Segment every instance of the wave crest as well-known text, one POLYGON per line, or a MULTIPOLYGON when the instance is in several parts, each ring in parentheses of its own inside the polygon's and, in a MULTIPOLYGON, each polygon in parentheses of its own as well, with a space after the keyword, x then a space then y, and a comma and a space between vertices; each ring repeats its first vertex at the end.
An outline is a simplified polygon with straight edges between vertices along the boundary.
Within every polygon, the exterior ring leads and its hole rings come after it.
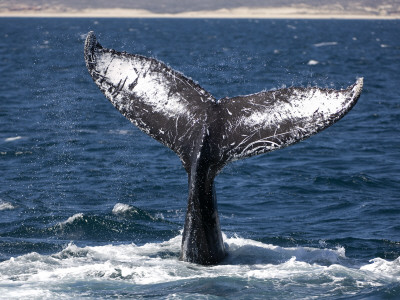
POLYGON ((75 214, 67 219, 66 221, 60 223, 59 222, 60 226, 68 224, 72 224, 73 223, 77 220, 82 220, 84 215, 82 214, 84 213, 78 213, 76 214, 75 214))
POLYGON ((118 215, 125 214, 129 212, 137 213, 137 210, 133 207, 127 204, 119 203, 118 203, 113 207, 112 212, 114 215, 118 215))

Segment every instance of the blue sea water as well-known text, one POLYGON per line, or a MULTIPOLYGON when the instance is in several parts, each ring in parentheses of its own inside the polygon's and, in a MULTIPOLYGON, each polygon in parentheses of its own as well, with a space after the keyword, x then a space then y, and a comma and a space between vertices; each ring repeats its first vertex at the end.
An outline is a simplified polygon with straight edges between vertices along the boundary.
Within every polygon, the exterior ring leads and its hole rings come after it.
POLYGON ((0 26, 0 299, 109 298, 190 299, 399 299, 400 293, 400 21, 329 20, 204 20, 120 19, 21 19, 1 18, 0 26), (206 267, 178 261, 187 197, 187 177, 177 156, 130 124, 106 99, 91 80, 82 57, 86 32, 94 30, 103 46, 157 58, 195 80, 217 98, 293 86, 316 86, 340 89, 352 84, 358 77, 364 77, 364 89, 358 104, 344 119, 321 133, 291 147, 237 162, 226 167, 215 180, 222 228, 229 255, 221 265, 206 267))

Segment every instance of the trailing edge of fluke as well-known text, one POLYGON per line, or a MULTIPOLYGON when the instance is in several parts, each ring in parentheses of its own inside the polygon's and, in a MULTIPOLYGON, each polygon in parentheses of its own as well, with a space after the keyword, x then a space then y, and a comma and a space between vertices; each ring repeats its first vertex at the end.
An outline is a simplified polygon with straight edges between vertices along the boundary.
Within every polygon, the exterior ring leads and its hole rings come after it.
POLYGON ((89 32, 85 41, 84 54, 87 68, 94 81, 106 97, 125 117, 144 132, 171 149, 178 155, 188 175, 189 194, 187 211, 182 240, 181 260, 202 264, 216 264, 224 258, 225 254, 217 208, 214 184, 214 178, 229 162, 282 148, 300 141, 328 127, 343 117, 356 103, 361 93, 363 85, 363 78, 359 78, 352 86, 342 90, 294 87, 217 100, 213 96, 190 79, 156 59, 103 48, 98 42, 93 32, 89 32))

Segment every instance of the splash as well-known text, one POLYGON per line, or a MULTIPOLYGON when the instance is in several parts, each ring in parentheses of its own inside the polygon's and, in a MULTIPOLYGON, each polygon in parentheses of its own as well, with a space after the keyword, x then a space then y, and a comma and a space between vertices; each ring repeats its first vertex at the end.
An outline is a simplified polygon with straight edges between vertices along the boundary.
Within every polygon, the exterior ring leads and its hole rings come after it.
POLYGON ((235 286, 245 283, 249 292, 262 286, 283 296, 287 290, 296 291, 297 295, 305 294, 303 298, 326 296, 351 295, 364 292, 376 287, 380 288, 398 283, 400 279, 400 258, 393 261, 376 258, 369 264, 359 267, 346 257, 344 248, 331 249, 306 247, 281 247, 235 236, 230 238, 224 237, 228 250, 228 258, 220 265, 207 267, 179 261, 181 234, 169 240, 161 243, 113 245, 79 247, 72 243, 68 244, 64 250, 51 255, 41 255, 35 252, 0 263, 0 286, 2 297, 15 298, 30 295, 32 299, 59 297, 73 298, 84 294, 90 297, 95 297, 98 288, 112 290, 115 297, 127 295, 126 290, 135 290, 136 296, 147 295, 154 289, 165 291, 164 297, 183 297, 187 291, 185 287, 209 286, 213 284, 222 284, 227 289, 232 289, 230 296, 235 296, 235 286), (121 292, 119 288, 126 289, 121 292))

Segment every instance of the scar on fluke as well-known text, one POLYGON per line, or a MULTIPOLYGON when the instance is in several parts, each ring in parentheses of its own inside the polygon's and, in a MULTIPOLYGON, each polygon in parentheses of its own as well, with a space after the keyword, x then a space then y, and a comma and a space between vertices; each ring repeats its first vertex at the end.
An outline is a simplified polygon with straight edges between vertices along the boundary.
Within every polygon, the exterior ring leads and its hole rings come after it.
POLYGON ((214 184, 214 178, 229 162, 279 149, 303 140, 333 124, 344 116, 356 103, 362 91, 363 79, 359 78, 356 83, 343 90, 295 87, 217 100, 212 95, 190 79, 153 58, 103 48, 97 40, 93 32, 89 32, 85 42, 84 53, 87 68, 94 81, 109 101, 129 120, 141 130, 174 151, 180 159, 188 175, 189 192, 187 210, 182 239, 181 260, 205 265, 218 263, 226 256, 220 226, 214 184))

